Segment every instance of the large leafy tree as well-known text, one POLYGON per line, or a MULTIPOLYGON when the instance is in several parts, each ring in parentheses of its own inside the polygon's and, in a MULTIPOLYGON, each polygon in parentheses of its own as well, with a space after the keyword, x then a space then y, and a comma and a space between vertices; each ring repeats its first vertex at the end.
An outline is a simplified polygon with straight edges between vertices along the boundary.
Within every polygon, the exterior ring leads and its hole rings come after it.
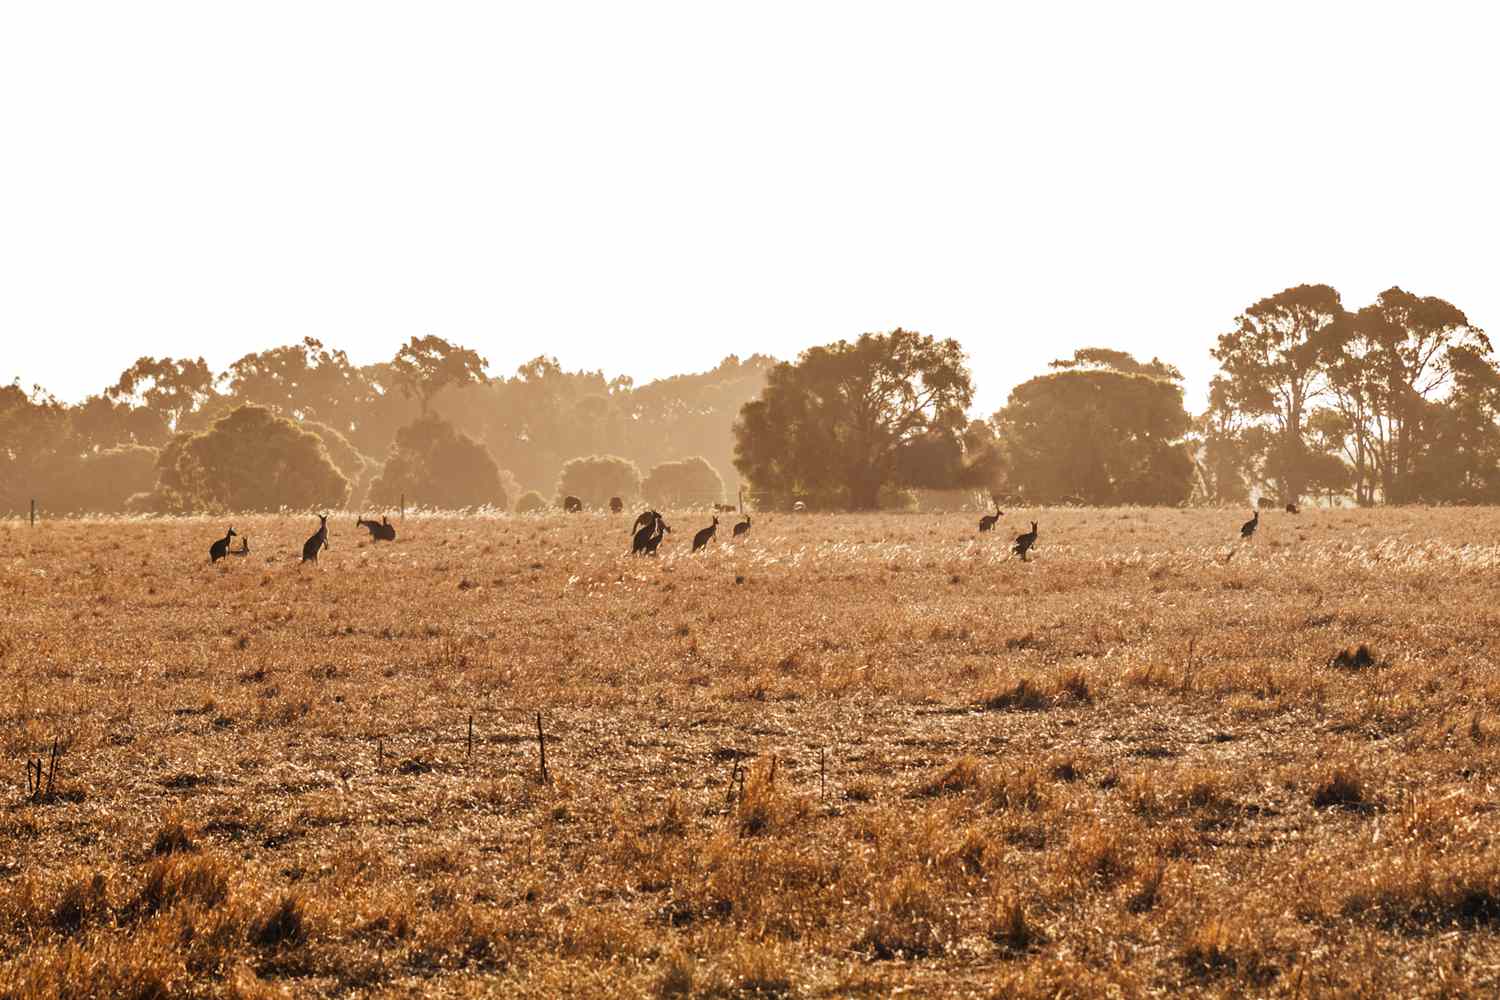
POLYGON ((1468 369, 1471 386, 1483 367, 1493 368, 1490 340, 1459 309, 1441 298, 1418 296, 1394 286, 1338 326, 1328 356, 1328 370, 1339 408, 1349 422, 1356 474, 1362 480, 1361 499, 1372 499, 1376 484, 1387 501, 1403 502, 1415 498, 1413 480, 1416 464, 1444 407, 1430 405, 1447 401, 1458 387, 1459 372, 1468 369))
POLYGON ((932 449, 932 435, 959 438, 965 427, 964 412, 972 400, 973 388, 960 345, 952 339, 940 341, 913 331, 897 329, 887 334, 865 334, 852 343, 843 341, 805 351, 795 363, 780 363, 770 370, 763 395, 743 406, 735 426, 735 464, 755 488, 779 503, 801 494, 843 499, 853 509, 876 509, 882 487, 908 485, 903 464, 915 449, 932 449))
POLYGON ((1237 318, 1233 329, 1221 335, 1211 355, 1222 365, 1221 383, 1224 404, 1246 415, 1269 420, 1276 442, 1267 460, 1271 476, 1278 482, 1284 502, 1295 502, 1304 491, 1304 420, 1312 405, 1329 390, 1324 360, 1345 314, 1338 292, 1326 285, 1300 285, 1256 302, 1237 318))
POLYGON ((158 462, 159 490, 171 497, 157 505, 158 509, 255 511, 341 509, 349 498, 351 484, 330 459, 320 437, 264 407, 243 404, 215 420, 206 431, 179 435, 163 449, 158 462))
POLYGON ((404 497, 410 503, 448 509, 489 506, 505 509, 510 503, 497 465, 483 444, 458 430, 447 421, 430 414, 399 430, 382 472, 371 484, 369 492, 370 503, 391 507, 404 497))
POLYGON ((1033 502, 1054 502, 1073 495, 1093 504, 1173 504, 1183 502, 1191 493, 1194 467, 1184 441, 1191 424, 1176 370, 1157 361, 1143 365, 1128 355, 1091 349, 1052 366, 1058 370, 1025 382, 1012 391, 1006 406, 992 418, 1006 453, 1007 485, 1033 502))

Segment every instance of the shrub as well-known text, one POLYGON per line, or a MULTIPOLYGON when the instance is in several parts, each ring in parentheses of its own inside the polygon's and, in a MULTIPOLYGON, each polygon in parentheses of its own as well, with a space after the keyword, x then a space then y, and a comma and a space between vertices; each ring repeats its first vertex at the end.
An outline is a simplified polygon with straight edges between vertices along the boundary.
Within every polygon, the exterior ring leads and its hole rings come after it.
POLYGON ((498 467, 485 446, 437 416, 428 415, 399 430, 383 470, 370 486, 369 503, 388 507, 398 503, 404 494, 408 503, 447 509, 457 509, 489 505, 506 510, 509 504, 498 467))
POLYGON ((605 507, 612 495, 630 499, 640 495, 641 481, 640 471, 633 461, 614 455, 596 455, 572 459, 563 465, 556 489, 559 497, 576 496, 588 507, 599 508, 605 507))
POLYGON ((677 461, 662 462, 652 468, 640 485, 641 496, 653 506, 667 508, 694 505, 708 505, 723 501, 724 485, 720 474, 703 457, 693 457, 677 461))
POLYGON ((343 508, 349 498, 351 483, 332 461, 320 437, 263 407, 245 404, 216 419, 206 431, 177 435, 162 451, 158 460, 158 507, 170 507, 175 503, 197 511, 222 510, 263 511, 343 508))
POLYGON ((532 490, 523 494, 516 503, 515 510, 516 514, 527 514, 545 510, 547 506, 547 501, 539 492, 532 490))

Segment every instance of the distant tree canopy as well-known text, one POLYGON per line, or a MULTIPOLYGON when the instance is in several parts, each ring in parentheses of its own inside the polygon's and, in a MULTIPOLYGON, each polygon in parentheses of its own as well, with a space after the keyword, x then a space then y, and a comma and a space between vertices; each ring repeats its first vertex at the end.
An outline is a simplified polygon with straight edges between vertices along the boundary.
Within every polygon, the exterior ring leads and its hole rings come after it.
POLYGON ((771 370, 764 394, 743 406, 735 428, 735 465, 772 503, 785 504, 799 494, 839 500, 855 509, 876 509, 884 486, 927 485, 905 481, 928 472, 932 450, 941 450, 945 439, 958 439, 965 426, 964 412, 972 400, 973 390, 960 346, 954 340, 939 340, 899 328, 888 334, 865 334, 852 344, 846 341, 805 351, 795 363, 781 363, 771 370), (918 462, 916 453, 926 451, 930 460, 918 462))
POLYGON ((1303 285, 1273 295, 1250 306, 1211 352, 1223 368, 1211 385, 1209 410, 1199 422, 1201 484, 1208 500, 1240 494, 1239 483, 1253 483, 1289 503, 1309 494, 1335 496, 1350 493, 1358 503, 1500 500, 1495 386, 1500 382, 1490 341, 1458 308, 1440 298, 1419 296, 1393 286, 1380 294, 1375 302, 1352 313, 1345 310, 1337 292, 1325 285, 1303 285))
POLYGON ((1156 362, 1143 366, 1128 355, 1092 349, 1078 352, 1074 361, 1054 362, 1055 372, 1028 380, 1013 390, 1005 407, 993 416, 996 436, 1005 449, 1006 486, 1032 503, 1050 503, 1076 496, 1091 504, 1178 504, 1191 493, 1194 466, 1184 441, 1191 424, 1176 370, 1156 362), (1081 366, 1075 360, 1087 354, 1094 360, 1081 366))
POLYGON ((214 511, 332 510, 344 507, 350 495, 350 482, 333 463, 320 437, 264 407, 243 404, 217 419, 205 431, 177 434, 158 458, 157 510, 214 511))
POLYGON ((586 507, 598 508, 607 506, 609 499, 616 495, 630 502, 640 496, 641 474, 633 461, 616 455, 594 455, 573 459, 563 465, 556 489, 558 497, 577 496, 586 507))
POLYGON ((667 508, 718 503, 724 500, 724 484, 718 472, 703 457, 692 457, 678 461, 662 462, 652 468, 640 485, 640 495, 653 506, 667 508))
POLYGON ((404 495, 407 503, 447 509, 489 506, 506 509, 510 501, 502 482, 500 470, 484 445, 456 429, 450 422, 429 414, 397 432, 396 439, 380 475, 370 484, 369 497, 371 504, 394 507, 404 495))
POLYGON ((123 373, 117 383, 105 391, 106 398, 115 402, 135 402, 158 417, 163 424, 176 431, 187 430, 190 416, 204 409, 215 399, 214 378, 203 359, 181 359, 142 357, 123 373))
POLYGON ((488 362, 474 351, 453 345, 439 337, 425 336, 420 338, 413 337, 397 353, 390 366, 396 382, 408 397, 419 400, 423 415, 427 414, 433 397, 447 387, 488 381, 483 371, 488 362))
MULTIPOLYGON (((726 498, 749 482, 759 504, 867 508, 908 502, 913 489, 987 503, 980 493, 1086 494, 1100 502, 1167 502, 1179 492, 1180 451, 1190 459, 1190 499, 1236 505, 1267 496, 1330 502, 1500 502, 1500 372, 1488 337, 1454 304, 1393 287, 1351 312, 1331 286, 1311 284, 1286 289, 1250 304, 1210 346, 1219 368, 1209 386, 1208 407, 1179 432, 1170 391, 1146 385, 1183 383, 1177 366, 1107 347, 1081 348, 1018 388, 1005 409, 988 421, 967 414, 974 393, 960 345, 900 329, 812 348, 788 364, 763 355, 729 355, 711 370, 636 384, 629 377, 563 369, 554 357, 537 356, 507 376, 490 376, 479 353, 436 336, 412 337, 387 361, 355 366, 343 352, 312 338, 244 355, 217 375, 202 359, 139 357, 110 386, 72 406, 39 389, 0 384, 0 513, 24 513, 33 496, 44 513, 92 511, 129 508, 162 511, 203 509, 220 488, 186 481, 195 461, 187 443, 248 403, 315 433, 361 504, 387 455, 401 459, 381 479, 386 501, 406 488, 414 503, 499 504, 532 489, 551 498, 569 462, 584 456, 616 456, 644 470, 697 455, 719 476, 726 498), (447 449, 476 456, 475 469, 433 481, 424 465, 447 449), (138 489, 146 457, 138 448, 156 449, 160 488, 138 489), (424 416, 446 421, 455 436, 411 437, 424 416), (1144 394, 1142 412, 1118 404, 1133 391, 1144 394)), ((700 487, 663 488, 679 470, 663 470, 648 489, 671 497, 714 490, 706 475, 700 487)), ((634 492, 624 474, 603 491, 583 489, 592 505, 634 492)), ((274 506, 302 504, 288 495, 274 506)))

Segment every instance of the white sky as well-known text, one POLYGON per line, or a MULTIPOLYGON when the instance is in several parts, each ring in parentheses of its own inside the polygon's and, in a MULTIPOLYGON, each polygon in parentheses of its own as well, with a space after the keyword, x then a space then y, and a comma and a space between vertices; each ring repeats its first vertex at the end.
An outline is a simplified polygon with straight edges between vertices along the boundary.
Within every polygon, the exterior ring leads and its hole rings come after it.
POLYGON ((1496 25, 1483 4, 1241 4, 525 3, 195 3, 10 3, 0 7, 0 383, 17 376, 72 401, 106 386, 138 355, 204 356, 217 370, 244 353, 314 335, 365 362, 387 358, 408 335, 434 333, 480 350, 500 375, 539 353, 639 380, 708 367, 729 352, 793 356, 804 347, 899 325, 960 340, 969 353, 984 415, 1014 386, 1080 345, 1099 344, 1165 358, 1186 370, 1195 407, 1214 368, 1207 349, 1245 305, 1294 283, 1330 282, 1356 307, 1392 284, 1453 300, 1477 324, 1500 334, 1496 25))

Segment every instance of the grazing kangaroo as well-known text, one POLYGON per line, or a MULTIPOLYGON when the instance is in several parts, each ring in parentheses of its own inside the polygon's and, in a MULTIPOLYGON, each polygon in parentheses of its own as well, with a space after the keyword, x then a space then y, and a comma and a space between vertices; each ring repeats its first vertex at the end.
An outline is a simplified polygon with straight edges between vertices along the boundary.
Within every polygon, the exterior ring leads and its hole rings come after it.
POLYGON ((1038 537, 1038 527, 1037 522, 1031 522, 1031 531, 1017 536, 1013 548, 1013 552, 1021 557, 1023 562, 1027 560, 1027 554, 1034 545, 1038 537))
POLYGON ((717 516, 714 516, 711 525, 701 530, 695 534, 692 545, 692 552, 696 552, 703 548, 712 540, 716 533, 716 529, 719 522, 717 516))
POLYGON ((1300 514, 1300 507, 1294 502, 1286 504, 1285 509, 1287 513, 1296 514, 1300 514))
POLYGON ((583 507, 582 501, 576 496, 569 495, 564 497, 563 504, 565 512, 570 513, 577 513, 582 511, 583 507))
POLYGON ((623 509, 623 501, 620 497, 616 496, 610 498, 609 506, 612 513, 620 513, 623 509))
POLYGON ((632 545, 632 554, 655 554, 664 533, 671 530, 665 523, 660 514, 653 510, 644 513, 638 517, 632 545))
POLYGON ((396 536, 395 526, 389 525, 387 519, 383 516, 380 522, 358 518, 356 522, 357 527, 363 527, 368 530, 372 541, 394 541, 396 536))
POLYGON ((734 504, 714 503, 713 508, 714 512, 735 513, 737 509, 734 504))
POLYGON ((1258 526, 1259 514, 1258 508, 1253 514, 1252 519, 1244 523, 1241 528, 1240 532, 1243 539, 1250 539, 1254 534, 1258 526))
POLYGON ((751 520, 750 515, 746 514, 743 521, 735 524, 732 533, 734 537, 738 537, 747 533, 751 525, 751 520))
POLYGON ((320 515, 320 528, 304 544, 302 551, 302 562, 312 561, 316 563, 318 559, 319 550, 328 547, 327 534, 327 515, 320 515))
POLYGON ((210 560, 213 564, 228 554, 230 539, 236 536, 235 530, 230 526, 225 537, 217 540, 212 543, 210 549, 210 560))
POLYGON ((245 557, 250 554, 250 550, 248 542, 248 536, 241 536, 241 547, 237 549, 232 549, 228 550, 227 555, 237 557, 245 557))
POLYGON ((985 515, 979 520, 978 529, 981 533, 991 531, 1003 513, 996 504, 995 514, 991 515, 985 515))

